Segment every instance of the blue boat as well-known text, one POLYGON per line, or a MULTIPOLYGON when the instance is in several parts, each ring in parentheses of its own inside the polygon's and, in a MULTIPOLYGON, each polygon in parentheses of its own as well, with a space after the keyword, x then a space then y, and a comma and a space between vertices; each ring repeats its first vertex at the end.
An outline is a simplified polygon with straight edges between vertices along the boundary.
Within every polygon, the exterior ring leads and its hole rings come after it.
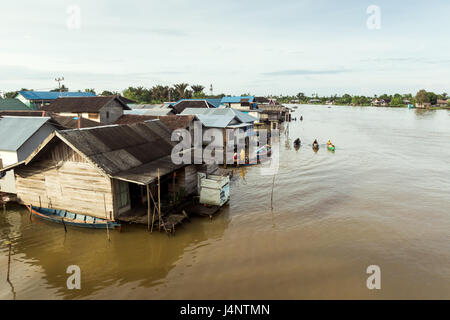
POLYGON ((121 224, 116 222, 105 219, 89 216, 81 214, 72 213, 65 210, 42 208, 27 205, 28 210, 34 215, 44 220, 59 223, 70 226, 82 227, 86 228, 105 229, 121 229, 121 224))

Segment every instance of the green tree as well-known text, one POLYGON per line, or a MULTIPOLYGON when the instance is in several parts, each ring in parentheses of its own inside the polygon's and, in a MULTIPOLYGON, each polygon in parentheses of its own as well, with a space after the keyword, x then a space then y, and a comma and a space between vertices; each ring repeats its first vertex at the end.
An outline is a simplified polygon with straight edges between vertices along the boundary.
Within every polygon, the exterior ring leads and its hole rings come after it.
POLYGON ((178 99, 182 99, 190 97, 189 96, 187 88, 189 87, 189 84, 185 83, 181 83, 179 84, 175 84, 174 87, 176 93, 178 97, 178 99))
POLYGON ((437 104, 437 99, 438 99, 437 95, 433 92, 427 92, 428 98, 429 98, 429 102, 433 105, 437 104))
POLYGON ((91 89, 85 89, 84 92, 88 93, 92 93, 96 95, 95 89, 93 88, 89 88, 91 89))
POLYGON ((191 90, 192 88, 193 92, 192 96, 195 98, 204 98, 205 96, 204 92, 202 91, 206 88, 204 86, 200 85, 191 85, 191 90))
POLYGON ((422 89, 423 90, 418 91, 415 98, 418 103, 426 103, 430 102, 428 94, 426 90, 422 89))
POLYGON ((156 85, 158 86, 155 86, 150 89, 153 101, 156 102, 161 103, 169 100, 169 93, 172 99, 172 97, 173 93, 168 86, 156 85))
POLYGON ((10 92, 5 92, 4 94, 4 98, 9 98, 11 99, 15 97, 18 92, 19 91, 12 91, 10 92))
POLYGON ((390 106, 397 107, 399 107, 404 106, 403 101, 403 97, 401 95, 397 94, 395 94, 390 103, 390 106))
POLYGON ((114 91, 114 92, 106 90, 105 90, 99 95, 102 96, 107 96, 118 95, 119 93, 114 91))
POLYGON ((141 86, 137 87, 129 87, 123 91, 123 96, 140 104, 147 103, 151 103, 152 99, 152 95, 150 90, 145 88, 141 86))

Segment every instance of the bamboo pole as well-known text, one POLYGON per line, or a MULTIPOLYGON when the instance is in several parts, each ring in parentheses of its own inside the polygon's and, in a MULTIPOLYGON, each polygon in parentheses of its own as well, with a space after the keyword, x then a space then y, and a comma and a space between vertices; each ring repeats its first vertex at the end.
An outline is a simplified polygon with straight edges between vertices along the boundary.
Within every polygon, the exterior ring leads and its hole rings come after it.
POLYGON ((160 195, 160 189, 161 191, 160 182, 160 170, 158 167, 158 205, 159 221, 159 231, 161 228, 161 220, 162 218, 161 211, 160 200, 161 202, 160 195))
POLYGON ((5 244, 9 247, 8 260, 7 278, 8 283, 10 280, 10 269, 11 259, 11 255, 12 243, 9 241, 5 241, 5 244))
POLYGON ((274 173, 272 185, 271 198, 271 208, 273 211, 273 196, 274 184, 276 175, 274 173))
POLYGON ((154 223, 155 217, 156 205, 154 205, 152 219, 151 227, 151 231, 150 231, 152 234, 153 230, 154 223))
MULTIPOLYGON (((160 205, 158 202, 158 208, 156 208, 156 204, 157 206, 155 199, 154 199, 152 194, 150 191, 150 196, 153 202, 155 207, 154 206, 155 211, 156 209, 158 210, 159 218, 159 229, 161 224, 160 221, 161 223, 161 217, 162 217, 160 209, 160 205)), ((163 227, 166 232, 167 232, 167 229, 164 223, 163 226, 163 227)), ((153 229, 153 221, 152 223, 152 226, 151 233, 153 229)), ((153 220, 154 222, 154 218, 153 216, 153 220)))

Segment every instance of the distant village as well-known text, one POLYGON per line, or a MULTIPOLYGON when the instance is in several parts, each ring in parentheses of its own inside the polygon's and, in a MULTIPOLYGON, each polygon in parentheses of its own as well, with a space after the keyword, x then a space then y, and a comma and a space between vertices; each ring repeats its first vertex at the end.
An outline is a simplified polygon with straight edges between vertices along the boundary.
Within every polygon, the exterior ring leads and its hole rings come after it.
POLYGON ((411 94, 395 94, 393 95, 383 94, 379 96, 375 95, 374 97, 345 94, 341 96, 336 95, 325 97, 320 97, 316 94, 311 97, 306 96, 302 93, 300 93, 294 97, 277 97, 279 101, 295 104, 299 103, 304 104, 340 105, 359 106, 392 107, 402 107, 428 109, 439 108, 450 108, 450 102, 447 93, 437 94, 425 90, 421 90, 414 96, 411 94))
MULTIPOLYGON (((191 131, 194 122, 200 123, 203 128, 222 131, 239 130, 245 134, 244 150, 235 150, 234 161, 228 166, 249 165, 248 138, 261 128, 279 128, 280 123, 291 120, 290 110, 273 99, 251 96, 227 96, 220 98, 182 98, 178 100, 155 104, 140 103, 118 94, 98 96, 94 92, 42 91, 20 90, 11 98, 0 99, 0 203, 17 202, 27 207, 31 214, 54 222, 81 227, 114 229, 128 223, 146 224, 149 230, 157 229, 173 234, 177 225, 184 223, 193 214, 212 218, 230 199, 230 173, 214 163, 197 162, 176 164, 171 159, 171 153, 176 143, 171 138, 173 130, 180 129, 191 131)), ((270 146, 264 145, 258 152, 270 152, 270 146)))

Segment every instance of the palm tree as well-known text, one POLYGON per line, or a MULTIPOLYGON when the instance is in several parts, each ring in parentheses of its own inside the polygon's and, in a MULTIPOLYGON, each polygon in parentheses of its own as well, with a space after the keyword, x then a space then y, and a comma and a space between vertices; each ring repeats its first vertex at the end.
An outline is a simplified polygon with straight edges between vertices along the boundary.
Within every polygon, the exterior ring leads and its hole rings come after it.
POLYGON ((169 87, 167 86, 158 85, 153 87, 152 87, 151 91, 152 95, 152 98, 155 100, 162 102, 167 100, 169 96, 169 87))
POLYGON ((205 87, 201 85, 192 85, 191 87, 193 91, 194 96, 195 95, 198 95, 202 94, 204 89, 205 89, 205 87))
POLYGON ((190 84, 184 83, 180 83, 182 84, 175 84, 174 86, 175 90, 179 97, 181 99, 186 97, 186 90, 189 85, 190 84))

